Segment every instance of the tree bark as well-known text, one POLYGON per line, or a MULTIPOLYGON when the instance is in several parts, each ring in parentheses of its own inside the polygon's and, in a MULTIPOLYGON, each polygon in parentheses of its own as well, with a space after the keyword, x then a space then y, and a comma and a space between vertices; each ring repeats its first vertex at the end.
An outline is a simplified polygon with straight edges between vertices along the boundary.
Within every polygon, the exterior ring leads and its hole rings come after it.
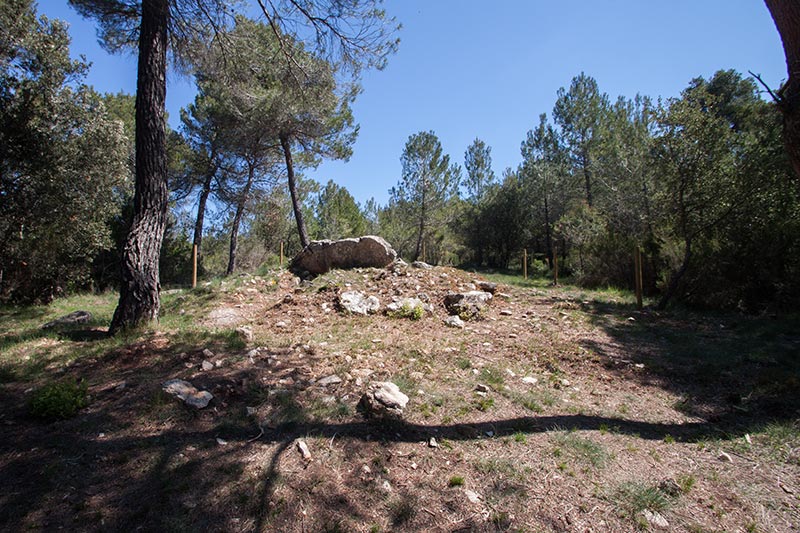
POLYGON ((304 219, 296 186, 291 149, 288 136, 282 133, 279 137, 284 154, 286 163, 289 189, 294 213, 298 229, 301 246, 304 248, 308 246, 309 240, 304 219))
POLYGON ((209 173, 204 181, 202 190, 199 198, 197 216, 194 231, 193 244, 197 246, 197 252, 199 257, 201 248, 203 228, 204 224, 204 215, 206 208, 207 201, 211 191, 211 183, 213 179, 213 174, 209 173))
POLYGON ((159 258, 165 228, 168 196, 167 189, 166 128, 165 112, 167 32, 170 14, 168 0, 143 0, 142 5, 138 58, 135 134, 136 158, 134 202, 134 216, 123 251, 120 296, 109 330, 111 334, 157 319, 160 307, 159 258))
POLYGON ((248 170, 248 179, 237 204, 237 207, 233 221, 230 238, 229 260, 226 272, 226 276, 230 275, 235 271, 238 242, 238 234, 241 221, 246 204, 249 198, 250 192, 255 174, 255 165, 250 164, 248 170))
POLYGON ((800 3, 795 0, 765 0, 782 41, 786 60, 788 77, 787 82, 777 91, 778 105, 783 115, 784 137, 784 142, 786 150, 796 175, 800 179, 800 3))

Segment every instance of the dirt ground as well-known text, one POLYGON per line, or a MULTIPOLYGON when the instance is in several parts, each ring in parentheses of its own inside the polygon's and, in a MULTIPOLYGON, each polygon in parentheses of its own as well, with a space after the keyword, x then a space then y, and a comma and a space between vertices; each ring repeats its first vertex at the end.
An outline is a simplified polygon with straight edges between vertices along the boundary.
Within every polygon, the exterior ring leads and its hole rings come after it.
POLYGON ((446 293, 471 290, 482 276, 451 268, 408 269, 336 271, 304 283, 285 271, 262 277, 246 276, 164 296, 164 317, 157 330, 142 332, 104 348, 101 327, 39 337, 32 331, 7 331, 0 392, 0 530, 374 532, 539 531, 591 532, 652 530, 700 532, 783 532, 800 530, 800 330, 777 318, 712 313, 638 311, 629 299, 611 293, 501 282, 486 311, 460 329, 444 325, 446 293), (70 377, 86 380, 91 403, 68 421, 43 422, 29 416, 28 399, 41 384, 70 377), (337 297, 350 289, 378 297, 383 306, 398 297, 418 297, 433 306, 418 320, 377 314, 364 317, 341 312, 337 297), (369 382, 392 381, 410 398, 403 422, 368 420, 355 408, 369 382), (163 381, 182 378, 215 396, 204 410, 188 407, 162 391, 163 381), (23 378, 20 364, 60 350, 73 354, 23 378), (298 446, 302 440, 311 455, 305 459, 298 446))

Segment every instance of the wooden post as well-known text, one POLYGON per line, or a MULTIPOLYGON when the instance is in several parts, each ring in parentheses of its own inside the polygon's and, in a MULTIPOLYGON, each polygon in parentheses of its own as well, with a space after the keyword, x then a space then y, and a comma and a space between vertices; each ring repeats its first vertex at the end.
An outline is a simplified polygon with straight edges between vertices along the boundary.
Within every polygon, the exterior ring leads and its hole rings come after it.
POLYGON ((523 251, 523 276, 526 281, 528 279, 527 270, 527 251, 526 247, 523 251))
POLYGON ((198 249, 197 244, 194 244, 192 254, 192 289, 196 288, 197 282, 197 259, 198 249))
POLYGON ((553 267, 554 281, 554 285, 558 286, 558 253, 557 246, 553 245, 553 267))
POLYGON ((642 260, 640 247, 637 245, 635 249, 634 259, 635 279, 635 289, 638 309, 642 309, 643 305, 643 291, 642 260))
POLYGON ((280 244, 280 268, 283 268, 284 258, 284 244, 282 241, 280 244))

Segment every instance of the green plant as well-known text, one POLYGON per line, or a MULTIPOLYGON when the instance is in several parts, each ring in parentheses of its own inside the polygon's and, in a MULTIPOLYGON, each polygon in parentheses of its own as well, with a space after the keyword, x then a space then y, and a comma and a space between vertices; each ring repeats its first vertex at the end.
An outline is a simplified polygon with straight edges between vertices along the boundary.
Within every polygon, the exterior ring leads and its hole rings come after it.
POLYGON ((479 375, 480 380, 498 390, 504 383, 504 376, 502 372, 498 369, 494 367, 484 367, 481 371, 479 375))
POLYGON ((463 370, 467 370, 471 368, 472 364, 469 358, 463 357, 461 357, 456 360, 456 365, 459 369, 463 370))
POLYGON ((521 443, 523 444, 526 443, 526 435, 522 432, 518 432, 513 435, 514 442, 521 443))
POLYGON ((606 464, 610 457, 609 453, 600 445, 587 438, 576 435, 572 430, 555 434, 552 439, 557 446, 553 454, 559 457, 562 453, 574 459, 590 465, 596 468, 602 467, 606 464))
POLYGON ((415 321, 421 319, 424 315, 424 310, 422 305, 412 305, 406 302, 398 309, 394 311, 389 311, 386 315, 392 318, 408 318, 415 321))
POLYGON ((484 412, 494 406, 494 398, 490 397, 479 397, 475 403, 475 408, 482 412, 484 412))
POLYGON ((667 509, 671 503, 669 496, 659 489, 659 487, 637 482, 627 482, 621 484, 614 493, 612 498, 626 515, 633 518, 644 510, 657 511, 662 511, 667 509))
POLYGON ((465 481, 464 477, 460 476, 453 476, 449 479, 448 483, 448 487, 459 487, 464 485, 465 481))
POLYGON ((55 420, 71 418, 76 415, 78 411, 88 405, 87 391, 88 387, 84 381, 69 380, 47 384, 33 392, 29 402, 30 413, 35 417, 46 420, 55 420))
POLYGON ((685 494, 689 492, 694 486, 696 482, 696 478, 691 474, 685 474, 677 477, 676 481, 682 493, 685 494))
POLYGON ((668 434, 663 438, 663 442, 667 444, 674 444, 676 441, 676 439, 672 436, 668 434))

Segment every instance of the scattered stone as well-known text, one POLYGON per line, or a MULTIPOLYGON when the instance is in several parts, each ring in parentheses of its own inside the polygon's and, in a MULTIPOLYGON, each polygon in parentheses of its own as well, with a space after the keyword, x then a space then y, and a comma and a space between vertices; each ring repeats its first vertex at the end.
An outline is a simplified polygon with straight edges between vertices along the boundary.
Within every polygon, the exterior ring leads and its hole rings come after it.
POLYGON ((723 451, 719 454, 718 458, 720 461, 729 462, 733 462, 732 456, 723 451))
POLYGON ((514 333, 510 333, 508 336, 509 338, 514 339, 518 338, 518 334, 514 333))
POLYGON ((750 435, 745 433, 744 438, 748 445, 752 445, 752 441, 750 435))
POLYGON ((443 321, 447 326, 455 328, 464 328, 465 324, 463 320, 457 315, 451 315, 446 318, 443 321))
POLYGON ((416 470, 418 467, 418 465, 414 462, 413 461, 410 465, 410 466, 412 470, 416 470))
POLYGON ((415 261, 411 263, 411 267, 415 268, 428 270, 433 268, 431 265, 422 261, 415 261))
POLYGON ((216 440, 217 444, 221 446, 225 446, 229 443, 227 441, 222 439, 222 438, 217 437, 216 440))
POLYGON ((473 491, 468 489, 467 488, 464 492, 464 493, 469 501, 474 504, 476 504, 480 502, 480 495, 473 491))
POLYGON ((208 350, 207 348, 202 351, 202 355, 207 359, 211 359, 214 358, 215 354, 209 349, 208 350))
POLYGON ((275 325, 276 328, 283 329, 288 327, 288 324, 284 321, 277 321, 275 325))
POLYGON ((497 283, 492 282, 488 281, 484 281, 476 280, 475 283, 478 289, 482 291, 487 292, 491 294, 495 294, 497 287, 497 283))
POLYGON ((317 381, 317 385, 324 386, 332 385, 341 383, 342 379, 336 375, 330 375, 317 381))
POLYGON ((511 369, 510 368, 506 368, 506 372, 511 378, 516 377, 516 376, 515 372, 511 369))
POLYGON ((428 442, 428 446, 432 448, 439 448, 439 445, 435 437, 430 437, 429 441, 428 442))
POLYGON ((664 493, 671 497, 677 497, 683 492, 681 488, 675 480, 671 479, 665 479, 659 483, 659 490, 664 493))
POLYGON ((486 393, 490 392, 490 388, 486 385, 482 384, 478 384, 475 388, 475 391, 479 392, 486 393))
POLYGON ((449 314, 459 316, 463 319, 475 318, 485 309, 487 302, 491 300, 492 296, 490 293, 481 291, 471 291, 462 293, 450 293, 445 296, 444 304, 449 314))
POLYGON ((211 362, 207 360, 203 360, 201 364, 201 367, 203 371, 209 371, 213 369, 215 365, 211 362))
POLYGON ((303 460, 310 461, 312 458, 309 448, 304 440, 297 440, 297 448, 301 455, 303 460))
POLYGON ((247 416, 255 416, 257 413, 257 408, 255 407, 247 406, 246 408, 246 412, 247 416))
POLYGON ((336 268, 347 269, 362 267, 369 267, 382 268, 388 266, 397 258, 397 254, 390 244, 381 237, 373 236, 365 236, 358 238, 350 238, 333 241, 329 240, 313 241, 300 252, 291 262, 290 269, 296 273, 307 272, 313 275, 322 274, 336 268))
POLYGON ((93 317, 89 311, 78 310, 58 318, 52 321, 48 322, 40 327, 44 330, 51 329, 62 326, 68 326, 87 323, 91 321, 93 317))
POLYGON ((512 316, 513 314, 512 310, 504 309, 502 310, 500 310, 499 314, 502 316, 512 316))
POLYGON ((529 385, 535 385, 538 383, 538 379, 534 377, 528 376, 526 376, 522 378, 522 382, 529 385))
POLYGON ((184 380, 176 379, 166 381, 162 384, 163 390, 167 393, 177 397, 183 401, 188 405, 200 409, 205 408, 214 397, 209 391, 200 391, 190 383, 184 380))
POLYGON ((362 315, 375 314, 380 308, 380 302, 376 296, 366 296, 364 293, 356 291, 348 291, 340 294, 338 301, 340 307, 347 312, 362 315))
POLYGON ((362 465, 361 470, 363 474, 371 474, 371 468, 367 465, 362 465))
POLYGON ((358 408, 363 412, 366 417, 386 418, 395 419, 402 419, 404 410, 409 400, 408 396, 401 392, 398 386, 391 382, 375 382, 368 387, 368 389, 359 401, 358 408))
POLYGON ((669 524, 665 518, 659 513, 655 511, 651 511, 648 509, 644 509, 642 513, 647 522, 652 526, 659 529, 669 529, 669 524))
POLYGON ((236 333, 240 335, 242 339, 248 342, 252 342, 254 338, 254 334, 252 329, 248 326, 241 326, 235 329, 236 333))
POLYGON ((387 305, 387 314, 391 315, 395 315, 397 314, 405 316, 405 314, 409 314, 413 315, 416 310, 420 309, 419 313, 423 313, 425 311, 432 312, 433 308, 428 304, 423 303, 419 298, 403 298, 392 302, 387 305))
POLYGON ((392 492, 392 487, 389 481, 388 480, 384 480, 381 486, 381 488, 384 492, 388 493, 392 492))

